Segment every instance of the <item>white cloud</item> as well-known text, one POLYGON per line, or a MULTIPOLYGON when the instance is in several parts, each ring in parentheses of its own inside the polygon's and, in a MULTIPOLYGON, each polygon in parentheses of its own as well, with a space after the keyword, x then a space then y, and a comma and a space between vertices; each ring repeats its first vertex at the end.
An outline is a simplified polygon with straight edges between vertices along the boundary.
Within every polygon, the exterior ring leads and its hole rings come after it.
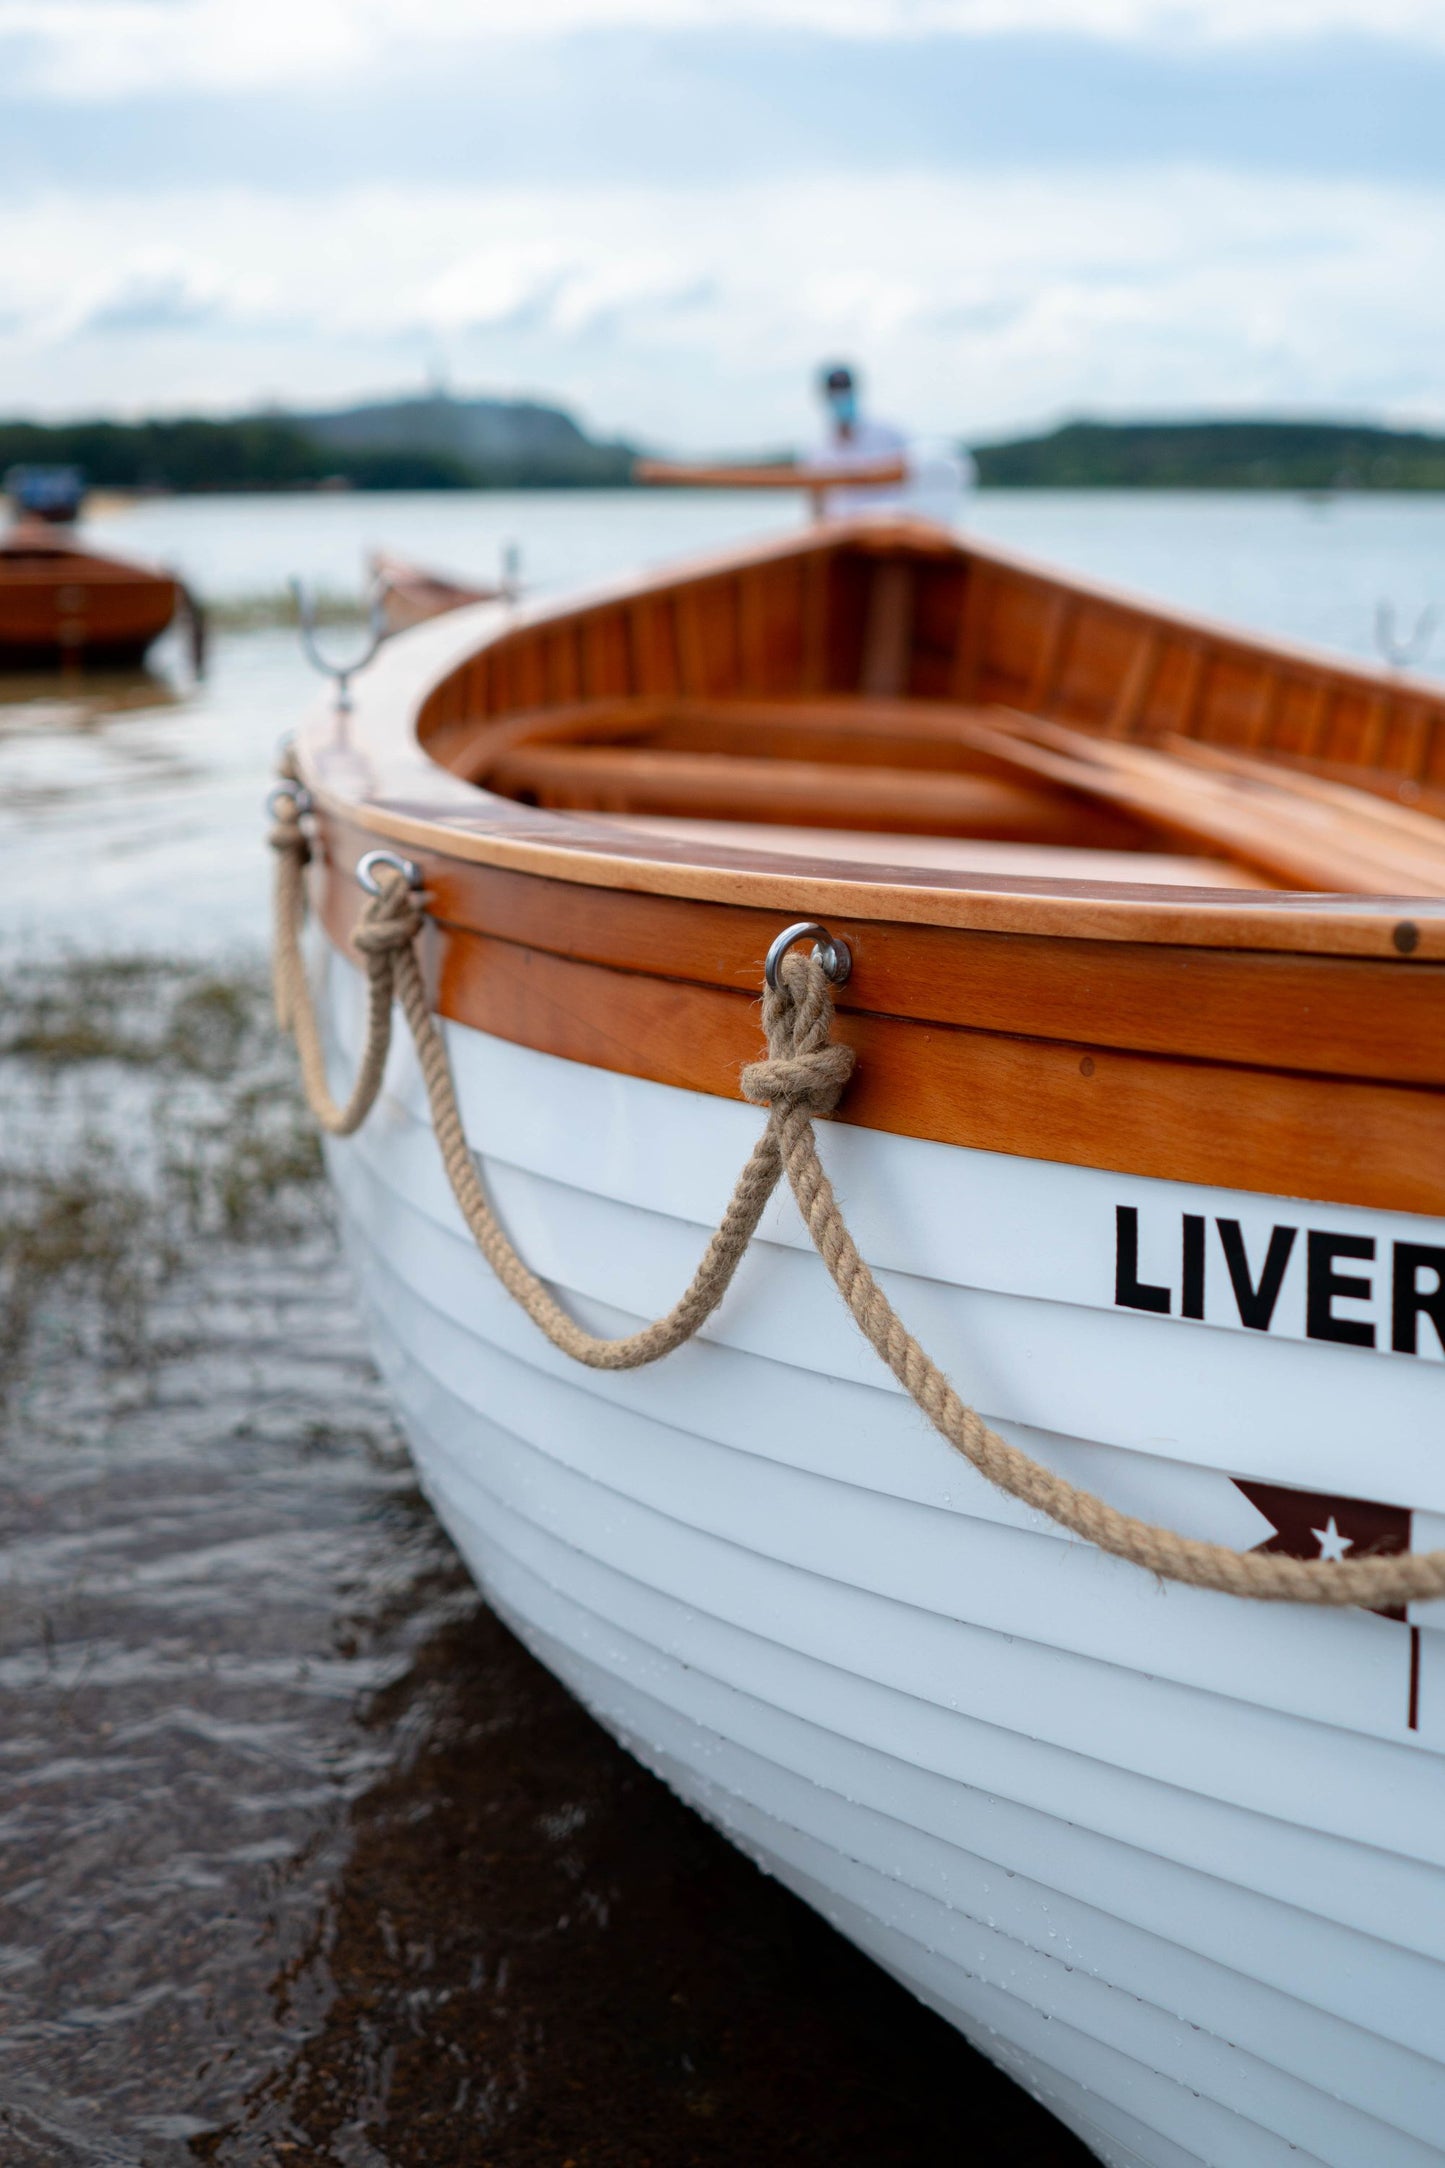
POLYGON ((0 0, 0 34, 20 41, 23 57, 12 66, 12 88, 61 99, 111 103, 156 90, 184 87, 232 92, 316 78, 362 66, 376 53, 362 0, 188 0, 17 0, 0 0))
POLYGON ((402 9, 391 0, 0 0, 0 36, 20 41, 11 84, 56 99, 111 101, 161 89, 234 90, 329 81, 383 71, 390 58, 411 56, 428 45, 483 46, 500 38, 540 39, 576 31, 639 27, 666 30, 787 29, 871 39, 1038 31, 1075 32, 1113 39, 1223 42, 1316 37, 1341 30, 1445 45, 1445 9, 1439 0, 412 0, 402 9))
POLYGON ((921 428, 996 431, 1062 410, 1158 411, 1360 407, 1439 412, 1437 355, 1445 344, 1445 220, 1435 191, 1278 179, 1263 193, 1249 177, 1162 168, 1148 174, 819 176, 780 187, 357 190, 290 200, 235 189, 141 198, 49 196, 0 228, 0 286, 22 321, 0 337, 7 401, 57 412, 104 404, 148 410, 248 405, 272 388, 309 401, 415 381, 439 354, 461 382, 556 391, 601 425, 662 441, 721 446, 789 440, 809 426, 808 374, 823 355, 842 350, 866 366, 878 400, 921 428), (88 329, 107 311, 145 310, 156 319, 142 337, 88 329), (164 252, 137 255, 132 236, 144 226, 164 252))
MULTIPOLYGON (((466 331, 515 321, 548 308, 565 284, 570 267, 564 250, 556 241, 499 242, 469 253, 423 283, 410 307, 419 322, 439 331, 466 331)), ((407 314, 407 301, 402 297, 402 315, 407 314)))
POLYGON ((141 250, 88 290, 83 285, 69 301, 62 296, 59 324, 74 335, 92 333, 148 336, 158 333, 194 330, 217 323, 237 310, 255 306, 256 290, 244 296, 227 288, 226 281, 208 266, 186 261, 169 251, 141 250))

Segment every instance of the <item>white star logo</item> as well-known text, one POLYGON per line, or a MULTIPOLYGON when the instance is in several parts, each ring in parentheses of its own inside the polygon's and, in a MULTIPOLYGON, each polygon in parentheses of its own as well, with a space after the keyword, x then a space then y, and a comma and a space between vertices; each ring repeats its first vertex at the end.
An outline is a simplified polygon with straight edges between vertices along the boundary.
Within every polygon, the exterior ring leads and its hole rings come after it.
POLYGON ((1316 1529, 1311 1530, 1320 1547, 1319 1555, 1322 1560, 1337 1562, 1344 1560, 1346 1553, 1354 1547, 1353 1540, 1343 1537, 1337 1527, 1335 1517, 1331 1515, 1324 1530, 1316 1529))

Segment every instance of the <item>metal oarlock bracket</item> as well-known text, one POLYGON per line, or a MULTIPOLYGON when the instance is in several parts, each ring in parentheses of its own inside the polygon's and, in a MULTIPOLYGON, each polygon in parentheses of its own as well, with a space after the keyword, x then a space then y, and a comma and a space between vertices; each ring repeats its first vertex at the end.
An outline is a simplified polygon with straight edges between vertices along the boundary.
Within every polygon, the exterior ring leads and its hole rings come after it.
POLYGON ((1424 660, 1430 646, 1439 615, 1436 604, 1427 605, 1418 616, 1413 631, 1403 639, 1397 637, 1394 605, 1383 599, 1377 604, 1375 626, 1376 646, 1386 663, 1392 668, 1403 669, 1416 666, 1424 660))
POLYGON ((366 605, 367 643, 361 655, 344 664, 333 662, 323 653, 317 638, 316 613, 309 594, 300 578, 293 577, 288 584, 296 605, 301 642, 307 657, 318 671, 332 679, 336 687, 336 711, 345 714, 351 707, 350 680, 372 662, 387 637, 384 582, 375 582, 369 592, 366 605))
POLYGON ((778 972, 786 952, 800 940, 811 939, 814 943, 813 954, 831 983, 841 987, 848 979, 852 965, 851 949, 842 937, 833 935, 818 922, 796 922, 783 930, 769 947, 764 967, 766 983, 771 990, 778 991, 778 972))

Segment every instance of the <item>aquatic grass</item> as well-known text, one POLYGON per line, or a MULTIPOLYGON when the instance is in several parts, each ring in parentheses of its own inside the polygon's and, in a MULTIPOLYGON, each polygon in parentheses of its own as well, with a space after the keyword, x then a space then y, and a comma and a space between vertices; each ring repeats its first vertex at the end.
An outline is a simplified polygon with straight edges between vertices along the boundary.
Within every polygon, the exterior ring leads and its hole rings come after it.
POLYGON ((291 1082, 268 1079, 228 1092, 224 1106, 183 1126, 165 1161, 165 1178, 175 1200, 183 1205, 190 1234, 197 1236, 217 1235, 229 1239, 282 1238, 296 1231, 298 1201, 303 1195, 306 1218, 315 1212, 310 1193, 321 1179, 322 1161, 315 1127, 291 1082))
MULTIPOLYGON (((207 603, 207 621, 212 628, 233 633, 296 627, 298 620, 294 596, 286 586, 221 597, 207 603)), ((322 627, 358 624, 366 618, 366 596, 323 587, 308 593, 316 623, 322 627)))
POLYGON ((258 987, 254 973, 218 975, 212 969, 170 965, 152 958, 103 958, 15 968, 0 984, 0 1058, 14 1057, 54 1071, 112 1062, 221 1079, 236 1068, 246 1039, 258 1024, 258 987))
POLYGON ((41 1342, 48 1360, 95 1348, 108 1361, 136 1362, 142 1357, 150 1296, 173 1268, 174 1254, 166 1240, 154 1240, 146 1196, 126 1178, 110 1145, 92 1137, 82 1141, 72 1163, 59 1174, 0 1166, 0 1400, 15 1381, 20 1358, 41 1342))
POLYGON ((158 1304, 189 1257, 215 1244, 290 1244, 314 1231, 327 1212, 316 1133, 295 1083, 291 1054, 276 1034, 265 972, 252 964, 230 971, 151 958, 120 958, 19 965, 0 979, 0 1082, 10 1113, 0 1171, 0 1411, 37 1367, 77 1357, 142 1373, 156 1353, 158 1304))

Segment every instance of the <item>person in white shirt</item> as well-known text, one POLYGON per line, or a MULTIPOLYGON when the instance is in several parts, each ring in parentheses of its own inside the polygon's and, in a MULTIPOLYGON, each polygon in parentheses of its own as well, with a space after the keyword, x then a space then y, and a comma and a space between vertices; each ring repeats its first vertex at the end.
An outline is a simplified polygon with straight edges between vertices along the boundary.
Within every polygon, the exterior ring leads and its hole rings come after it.
POLYGON ((821 372, 820 387, 830 418, 826 438, 801 460, 761 465, 638 460, 633 477, 642 484, 697 488, 794 489, 805 490, 815 517, 840 517, 899 509, 949 524, 957 518, 961 489, 976 478, 970 454, 958 455, 946 445, 912 445, 901 430, 861 413, 854 371, 838 363, 821 372))
POLYGON ((862 414, 854 372, 840 363, 822 371, 819 390, 828 415, 827 432, 805 463, 812 471, 848 475, 863 470, 896 470, 889 479, 875 479, 827 491, 827 508, 831 513, 897 506, 903 501, 908 479, 908 442, 901 429, 862 414))
POLYGON ((843 475, 865 472, 869 479, 818 491, 819 507, 827 516, 846 516, 858 512, 883 509, 922 511, 946 519, 951 516, 962 488, 973 479, 971 459, 965 464, 949 451, 913 448, 905 434, 891 424, 866 415, 861 409, 855 372, 845 364, 832 364, 820 374, 820 391, 829 415, 828 433, 805 462, 809 471, 843 475))

